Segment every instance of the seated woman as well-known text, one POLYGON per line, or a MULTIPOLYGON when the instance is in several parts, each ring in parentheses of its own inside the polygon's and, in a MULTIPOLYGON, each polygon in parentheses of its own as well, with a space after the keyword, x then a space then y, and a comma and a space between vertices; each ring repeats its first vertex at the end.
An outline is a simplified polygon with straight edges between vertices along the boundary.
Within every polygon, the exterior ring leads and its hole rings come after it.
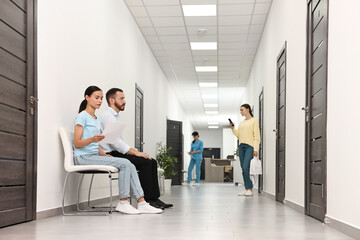
POLYGON ((79 113, 75 119, 74 136, 74 163, 77 165, 107 165, 115 167, 119 170, 118 184, 119 188, 120 201, 117 205, 116 210, 125 214, 141 214, 162 213, 163 211, 149 205, 144 199, 144 193, 142 188, 134 165, 130 163, 127 159, 121 158, 115 158, 110 155, 106 155, 99 145, 99 141, 105 138, 100 133, 100 121, 95 114, 95 110, 100 108, 101 104, 102 104, 103 94, 101 89, 95 86, 89 86, 85 92, 85 100, 80 104, 79 113), (138 202, 138 207, 137 209, 130 205, 128 199, 130 196, 130 187, 138 202))

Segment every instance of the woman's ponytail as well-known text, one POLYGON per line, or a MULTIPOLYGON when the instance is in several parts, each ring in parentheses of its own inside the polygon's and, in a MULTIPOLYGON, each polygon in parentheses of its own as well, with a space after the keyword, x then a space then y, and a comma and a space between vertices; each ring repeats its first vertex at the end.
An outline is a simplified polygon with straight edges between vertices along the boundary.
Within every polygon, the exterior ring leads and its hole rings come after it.
MULTIPOLYGON (((102 91, 99 87, 95 86, 90 86, 85 90, 84 97, 89 96, 89 97, 91 96, 93 92, 98 91, 102 91)), ((85 110, 87 106, 87 101, 85 98, 81 103, 79 109, 79 113, 85 110)))
POLYGON ((79 113, 85 110, 87 106, 87 101, 85 98, 81 103, 79 109, 79 113))

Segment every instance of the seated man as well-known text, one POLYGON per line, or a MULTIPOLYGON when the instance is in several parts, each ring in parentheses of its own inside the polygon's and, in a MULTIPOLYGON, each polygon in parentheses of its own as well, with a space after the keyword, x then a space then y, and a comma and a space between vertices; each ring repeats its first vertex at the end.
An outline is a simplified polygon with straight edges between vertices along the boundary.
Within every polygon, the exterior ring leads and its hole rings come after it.
MULTIPOLYGON (((139 172, 139 177, 141 185, 144 191, 144 195, 145 199, 151 206, 162 209, 171 207, 174 205, 164 203, 159 199, 160 195, 157 170, 157 162, 148 155, 146 153, 140 152, 133 148, 131 148, 123 141, 120 135, 114 144, 107 144, 101 143, 101 146, 104 151, 114 157, 119 157, 128 159, 133 164, 139 172)), ((106 94, 106 99, 108 103, 108 108, 100 116, 102 132, 104 130, 106 125, 110 122, 119 121, 119 112, 124 111, 126 102, 124 94, 122 90, 117 88, 111 88, 106 94)))

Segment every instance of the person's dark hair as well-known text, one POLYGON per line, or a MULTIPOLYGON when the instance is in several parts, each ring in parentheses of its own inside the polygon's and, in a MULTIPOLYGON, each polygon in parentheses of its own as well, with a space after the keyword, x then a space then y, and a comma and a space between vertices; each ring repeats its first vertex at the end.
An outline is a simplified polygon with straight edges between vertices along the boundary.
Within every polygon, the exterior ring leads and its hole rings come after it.
POLYGON ((118 92, 123 92, 123 90, 118 88, 111 88, 111 89, 107 91, 106 96, 106 100, 109 106, 110 104, 110 98, 114 98, 117 92, 120 91, 118 92))
MULTIPOLYGON (((199 133, 196 131, 195 130, 192 134, 192 136, 199 136, 199 133)), ((193 140, 193 143, 195 143, 195 140, 193 140)))
MULTIPOLYGON (((98 91, 102 91, 99 87, 95 86, 90 86, 85 90, 84 97, 87 95, 88 96, 90 96, 94 93, 92 92, 98 91)), ((87 104, 87 100, 85 98, 81 103, 79 109, 79 113, 86 109, 87 104)))
POLYGON ((254 117, 252 111, 252 110, 249 104, 244 104, 240 106, 243 107, 249 110, 250 115, 253 117, 254 117))

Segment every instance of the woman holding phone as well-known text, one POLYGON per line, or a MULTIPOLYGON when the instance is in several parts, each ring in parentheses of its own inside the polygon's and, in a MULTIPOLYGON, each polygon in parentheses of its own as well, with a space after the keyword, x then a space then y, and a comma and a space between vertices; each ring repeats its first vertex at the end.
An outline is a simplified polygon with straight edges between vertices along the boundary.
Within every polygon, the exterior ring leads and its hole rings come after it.
POLYGON ((252 196, 253 194, 252 192, 253 184, 250 178, 250 163, 253 157, 257 157, 260 143, 260 133, 258 120, 254 118, 251 108, 249 104, 243 104, 240 108, 240 113, 245 119, 239 125, 237 130, 229 118, 230 126, 232 129, 233 133, 239 140, 239 153, 240 163, 242 170, 243 179, 244 179, 245 190, 239 193, 239 196, 252 196))
POLYGON ((84 96, 85 98, 82 102, 79 109, 79 113, 75 119, 74 128, 74 161, 75 165, 107 165, 115 167, 119 170, 118 185, 119 189, 120 201, 117 205, 116 210, 125 214, 139 214, 162 213, 163 211, 149 205, 144 199, 144 193, 142 188, 134 165, 130 163, 127 159, 121 158, 116 158, 106 154, 99 145, 99 141, 105 138, 100 133, 100 121, 95 114, 95 110, 100 108, 101 104, 102 104, 103 94, 101 89, 95 86, 91 86, 86 89, 84 96), (138 202, 138 207, 137 209, 131 206, 128 200, 130 196, 130 189, 131 189, 138 202))

